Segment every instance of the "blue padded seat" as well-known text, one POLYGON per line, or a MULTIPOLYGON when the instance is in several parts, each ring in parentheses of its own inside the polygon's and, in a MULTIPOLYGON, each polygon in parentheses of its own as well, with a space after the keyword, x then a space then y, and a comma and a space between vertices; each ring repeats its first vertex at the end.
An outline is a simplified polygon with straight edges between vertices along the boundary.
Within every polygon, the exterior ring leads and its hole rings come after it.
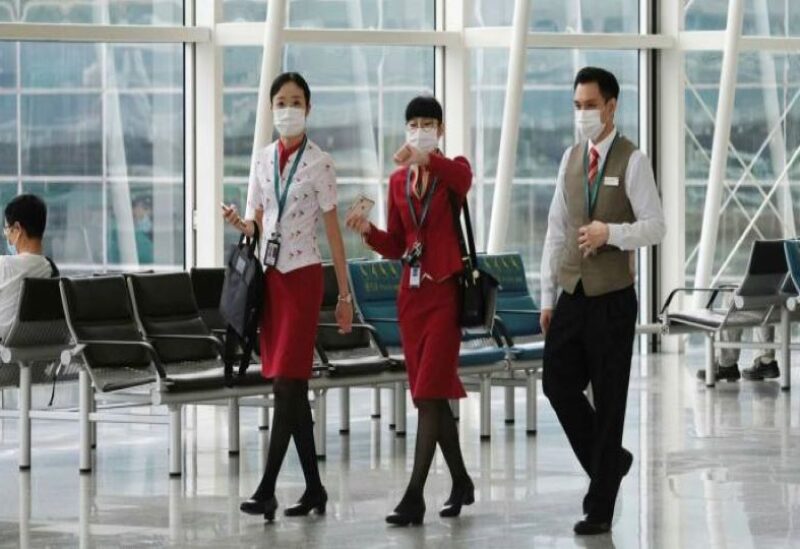
MULTIPOLYGON (((381 260, 366 260, 349 262, 349 271, 356 303, 365 322, 375 327, 382 341, 389 347, 398 348, 402 347, 397 317, 397 294, 401 280, 402 266, 399 261, 381 260)), ((473 348, 462 348, 459 357, 460 366, 465 367, 489 365, 503 361, 506 357, 506 349, 495 346, 473 348)))
POLYGON ((800 293, 800 240, 788 240, 783 243, 786 257, 786 260, 789 270, 790 277, 794 284, 796 292, 800 293))

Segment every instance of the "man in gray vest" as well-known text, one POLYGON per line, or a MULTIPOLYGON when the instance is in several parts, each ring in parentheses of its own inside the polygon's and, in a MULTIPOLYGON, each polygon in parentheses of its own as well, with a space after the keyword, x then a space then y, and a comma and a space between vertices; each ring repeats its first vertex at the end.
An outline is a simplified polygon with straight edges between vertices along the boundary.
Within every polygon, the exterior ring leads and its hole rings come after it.
POLYGON ((575 524, 574 531, 581 536, 610 532, 619 484, 632 465, 632 455, 621 446, 638 305, 634 287, 635 249, 656 244, 664 237, 665 224, 652 169, 646 156, 616 130, 614 120, 620 88, 615 76, 602 68, 587 67, 579 70, 574 82, 575 123, 582 142, 569 148, 562 158, 554 197, 550 209, 542 262, 541 324, 546 337, 544 356, 543 389, 551 403, 577 457, 591 481, 583 503, 584 519, 575 524), (594 407, 583 392, 591 382, 594 407))

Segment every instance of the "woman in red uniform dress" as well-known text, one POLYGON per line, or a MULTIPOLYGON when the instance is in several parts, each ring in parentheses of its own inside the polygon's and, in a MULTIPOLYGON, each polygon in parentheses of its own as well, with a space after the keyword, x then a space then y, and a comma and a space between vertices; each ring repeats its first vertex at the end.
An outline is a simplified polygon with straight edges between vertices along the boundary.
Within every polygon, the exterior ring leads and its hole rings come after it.
POLYGON ((472 175, 469 163, 463 156, 448 160, 438 149, 438 142, 443 133, 442 108, 434 97, 421 96, 412 100, 406 108, 407 142, 394 157, 398 168, 390 177, 388 203, 388 225, 386 231, 377 229, 362 216, 351 214, 346 221, 348 227, 362 234, 366 244, 386 258, 403 259, 404 267, 398 298, 398 315, 411 395, 418 410, 418 427, 413 471, 405 494, 398 506, 386 519, 392 525, 422 524, 425 511, 423 494, 425 481, 438 443, 443 453, 452 477, 452 492, 439 514, 444 517, 458 516, 462 506, 474 502, 474 486, 466 470, 460 448, 456 424, 448 400, 467 396, 457 372, 461 335, 458 319, 458 287, 456 275, 463 269, 451 200, 463 202, 471 185, 472 175))
POLYGON ((285 511, 286 516, 307 515, 312 509, 324 514, 328 496, 320 480, 313 435, 313 425, 308 396, 308 380, 311 376, 315 341, 323 293, 323 273, 317 239, 317 227, 323 219, 332 254, 339 288, 339 301, 336 310, 337 323, 343 332, 350 332, 353 311, 348 287, 344 249, 336 211, 336 182, 332 159, 305 136, 305 122, 310 109, 310 90, 305 80, 298 73, 285 73, 276 78, 271 87, 270 98, 274 121, 280 139, 253 154, 245 220, 241 219, 233 206, 224 208, 225 220, 252 237, 256 222, 260 228, 262 258, 265 262, 265 301, 261 326, 261 342, 262 376, 273 380, 274 408, 272 431, 264 475, 252 498, 242 503, 241 510, 249 514, 263 514, 268 521, 273 519, 278 505, 275 495, 275 483, 291 437, 294 438, 306 482, 306 490, 299 502, 285 511))

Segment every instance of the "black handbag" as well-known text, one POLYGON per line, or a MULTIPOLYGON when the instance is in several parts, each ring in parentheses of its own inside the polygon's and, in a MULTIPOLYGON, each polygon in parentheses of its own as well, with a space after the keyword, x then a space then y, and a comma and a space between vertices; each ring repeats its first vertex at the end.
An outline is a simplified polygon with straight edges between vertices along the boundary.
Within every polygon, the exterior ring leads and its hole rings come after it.
POLYGON ((460 311, 459 318, 460 325, 464 331, 491 334, 494 327, 498 282, 491 274, 483 270, 479 269, 468 203, 465 198, 462 207, 458 198, 451 192, 451 202, 456 232, 458 238, 464 268, 458 278, 459 282, 460 311), (465 239, 460 220, 461 216, 463 210, 467 238, 465 239))
POLYGON ((220 306, 220 312, 228 324, 225 341, 224 367, 226 384, 230 386, 234 383, 233 366, 238 359, 239 363, 239 377, 244 376, 257 341, 259 321, 264 299, 263 281, 264 273, 258 248, 259 236, 258 224, 254 223, 255 232, 252 238, 241 235, 238 243, 231 246, 228 253, 220 306))

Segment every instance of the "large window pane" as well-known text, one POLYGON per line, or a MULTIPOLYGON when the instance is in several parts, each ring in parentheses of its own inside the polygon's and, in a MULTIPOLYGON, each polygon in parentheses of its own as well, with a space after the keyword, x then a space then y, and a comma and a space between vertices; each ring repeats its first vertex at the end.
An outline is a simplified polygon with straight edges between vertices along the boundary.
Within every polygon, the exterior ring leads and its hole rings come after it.
MULTIPOLYGON (((363 29, 399 29, 430 30, 434 28, 434 0, 290 0, 288 20, 290 28, 340 28, 363 29)), ((229 22, 238 21, 266 21, 267 0, 223 0, 224 20, 229 22)))
MULTIPOLYGON (((285 51, 286 69, 301 72, 310 83, 312 111, 309 120, 309 136, 334 157, 339 185, 340 209, 348 206, 360 191, 380 202, 375 214, 377 222, 383 223, 386 181, 393 168, 391 156, 404 140, 404 108, 412 96, 433 91, 434 48, 404 47, 373 47, 326 45, 290 45, 285 51)), ((260 57, 260 48, 229 48, 225 54, 225 199, 243 209, 252 148, 260 57)), ((349 256, 363 256, 369 254, 358 237, 346 233, 346 245, 349 256)), ((230 243, 237 237, 234 231, 226 230, 226 242, 230 243)))
MULTIPOLYGON (((638 52, 579 52, 567 50, 532 50, 528 51, 515 173, 512 190, 512 206, 506 249, 519 251, 522 255, 532 289, 538 293, 541 254, 547 225, 547 215, 554 190, 559 165, 565 149, 575 142, 574 118, 572 102, 574 73, 582 66, 594 65, 606 68, 616 75, 622 88, 615 122, 621 133, 636 143, 639 135, 638 52)), ((500 49, 478 49, 473 56, 474 138, 473 170, 476 175, 473 197, 474 219, 478 247, 483 250, 488 234, 497 165, 508 65, 507 51, 500 49)))
MULTIPOLYGON (((794 0, 744 0, 745 11, 743 25, 743 33, 747 35, 776 36, 800 35, 800 4, 794 0)), ((685 30, 725 30, 729 4, 728 0, 695 0, 686 4, 685 15, 685 30)))
MULTIPOLYGON (((552 32, 635 33, 639 31, 639 0, 606 0, 602 1, 592 0, 542 0, 534 2, 531 15, 530 30, 540 32, 552 32)), ((507 26, 513 23, 514 0, 473 0, 473 26, 507 26)))
POLYGON ((37 23, 90 24, 160 25, 183 25, 184 0, 84 0, 79 2, 64 0, 0 0, 0 21, 7 21, 37 23))
POLYGON ((39 175, 98 176, 102 175, 101 122, 101 93, 29 95, 23 93, 21 105, 22 115, 22 173, 26 175, 39 175))
POLYGON ((183 45, 14 43, 9 72, 22 75, 19 88, 0 93, 0 183, 16 190, 41 194, 48 204, 50 215, 46 237, 46 248, 65 272, 135 269, 140 265, 163 270, 184 267, 184 136, 183 45), (20 104, 20 143, 16 144, 16 104, 20 104))
MULTIPOLYGON (((800 142, 800 56, 762 52, 740 53, 739 62, 740 67, 734 102, 729 153, 715 253, 713 271, 719 282, 736 282, 745 269, 752 241, 763 238, 779 238, 796 235, 796 220, 800 214, 800 166, 796 160, 789 164, 800 142), (764 203, 761 214, 754 217, 764 203), (785 171, 786 176, 775 185, 785 171)), ((687 90, 686 96, 686 280, 693 280, 702 225, 718 96, 722 54, 718 52, 691 52, 686 57, 687 90)))

